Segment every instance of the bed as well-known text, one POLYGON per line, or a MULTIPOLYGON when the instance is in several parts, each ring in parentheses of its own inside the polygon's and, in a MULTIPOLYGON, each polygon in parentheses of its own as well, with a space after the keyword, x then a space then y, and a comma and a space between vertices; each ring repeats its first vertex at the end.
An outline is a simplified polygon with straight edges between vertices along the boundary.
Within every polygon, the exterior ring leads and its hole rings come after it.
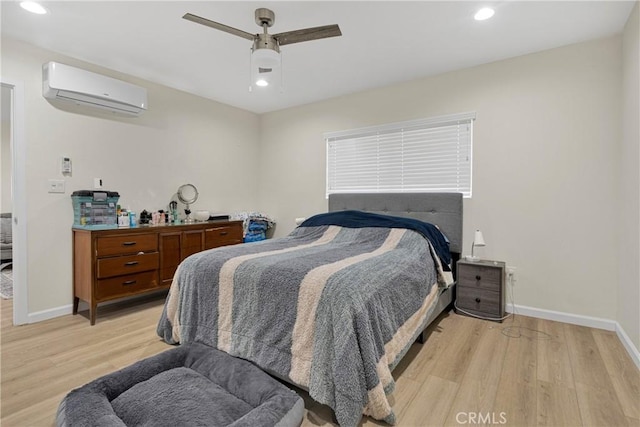
POLYGON ((393 425, 396 419, 387 398, 395 386, 391 372, 429 323, 452 302, 454 264, 461 252, 462 234, 462 195, 455 193, 338 194, 329 196, 329 213, 312 216, 286 237, 202 252, 187 258, 177 270, 156 331, 169 344, 200 342, 252 362, 268 373, 308 390, 313 399, 332 408, 340 426, 357 425, 363 413, 393 425))

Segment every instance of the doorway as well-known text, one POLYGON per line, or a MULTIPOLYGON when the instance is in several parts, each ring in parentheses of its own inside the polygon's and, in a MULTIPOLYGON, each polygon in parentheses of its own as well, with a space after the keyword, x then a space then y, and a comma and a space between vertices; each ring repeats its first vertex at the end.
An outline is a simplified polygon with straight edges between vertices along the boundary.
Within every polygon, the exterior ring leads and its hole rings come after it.
POLYGON ((26 152, 26 142, 24 136, 24 86, 22 82, 11 81, 3 77, 0 86, 0 110, 2 117, 2 144, 0 148, 0 176, 2 181, 0 191, 0 213, 10 213, 10 222, 3 224, 4 234, 11 230, 11 269, 13 298, 12 303, 2 307, 12 306, 13 313, 12 318, 14 325, 28 323, 28 296, 26 254, 27 240, 26 225, 25 162, 26 152))
POLYGON ((2 298, 2 311, 12 311, 11 302, 13 293, 12 274, 12 261, 13 257, 12 244, 12 207, 11 188, 12 166, 11 143, 11 105, 12 89, 6 86, 2 86, 0 94, 0 175, 0 298, 2 298))

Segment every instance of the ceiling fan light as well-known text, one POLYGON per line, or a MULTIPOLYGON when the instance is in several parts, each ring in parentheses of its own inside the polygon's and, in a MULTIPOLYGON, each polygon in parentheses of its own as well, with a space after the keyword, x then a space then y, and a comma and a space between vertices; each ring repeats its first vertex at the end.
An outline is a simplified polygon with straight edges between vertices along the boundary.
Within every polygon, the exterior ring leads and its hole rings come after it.
POLYGON ((259 88, 265 88, 269 86, 272 81, 273 77, 273 70, 270 68, 266 68, 258 67, 256 71, 255 69, 252 77, 253 81, 253 85, 259 88))
POLYGON ((252 53, 252 60, 255 65, 261 68, 277 68, 280 64, 280 54, 274 50, 266 48, 261 49, 254 49, 252 53))
POLYGON ((282 57, 279 51, 269 48, 257 48, 255 45, 250 52, 250 82, 249 91, 257 90, 264 93, 272 93, 275 91, 282 90, 282 57))

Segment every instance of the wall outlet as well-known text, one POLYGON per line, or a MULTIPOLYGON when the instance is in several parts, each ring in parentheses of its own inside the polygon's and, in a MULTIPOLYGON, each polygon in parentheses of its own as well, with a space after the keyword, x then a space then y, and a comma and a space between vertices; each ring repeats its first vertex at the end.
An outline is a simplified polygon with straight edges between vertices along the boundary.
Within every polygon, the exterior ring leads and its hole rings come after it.
POLYGON ((516 278, 516 272, 517 268, 513 266, 507 266, 506 268, 507 282, 513 284, 511 285, 515 284, 516 278))

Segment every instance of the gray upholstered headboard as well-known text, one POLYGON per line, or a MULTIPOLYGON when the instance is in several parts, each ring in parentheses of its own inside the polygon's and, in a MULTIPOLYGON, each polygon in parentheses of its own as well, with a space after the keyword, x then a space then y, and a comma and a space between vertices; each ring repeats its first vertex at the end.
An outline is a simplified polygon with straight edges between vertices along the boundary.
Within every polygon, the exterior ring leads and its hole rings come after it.
POLYGON ((360 193, 356 194, 329 194, 329 211, 350 210, 359 210, 389 215, 414 218, 437 225, 450 241, 450 251, 462 254, 462 231, 463 205, 461 193, 360 193))

